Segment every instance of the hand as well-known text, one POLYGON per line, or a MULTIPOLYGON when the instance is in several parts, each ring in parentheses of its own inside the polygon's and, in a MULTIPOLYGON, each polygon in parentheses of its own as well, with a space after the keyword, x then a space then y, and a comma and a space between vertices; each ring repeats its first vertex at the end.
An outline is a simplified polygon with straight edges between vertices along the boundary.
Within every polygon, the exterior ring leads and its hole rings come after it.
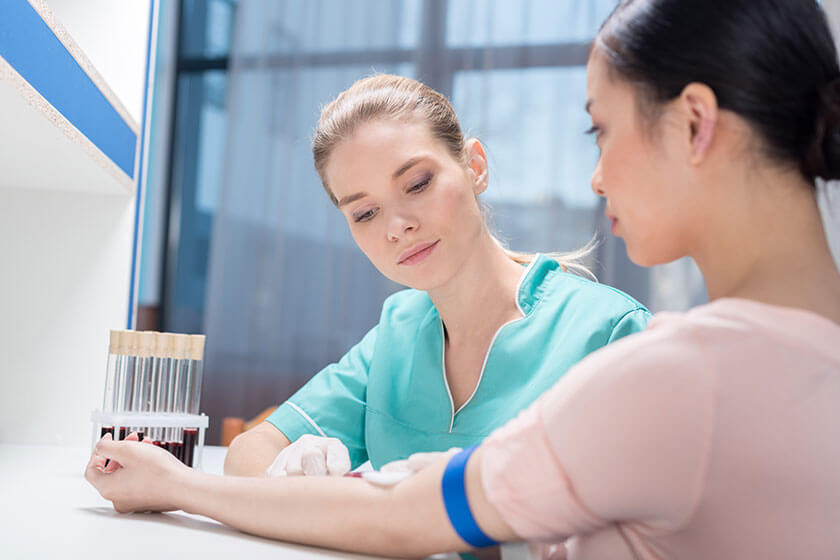
POLYGON ((270 478, 286 476, 322 476, 326 475, 335 476, 342 476, 350 470, 351 465, 348 450, 339 439, 314 436, 308 434, 302 436, 280 452, 264 475, 270 478))
POLYGON ((97 444, 85 471, 85 477, 104 498, 112 502, 115 510, 121 513, 136 511, 170 511, 178 508, 172 501, 174 493, 173 489, 179 486, 178 480, 191 470, 165 450, 150 444, 138 442, 136 435, 123 441, 114 442, 110 434, 106 434, 97 444), (106 460, 110 460, 108 466, 104 467, 106 460))
POLYGON ((440 452, 420 452, 412 454, 406 459, 398 460, 387 463, 380 468, 380 472, 406 472, 415 473, 421 470, 427 466, 445 457, 448 458, 461 451, 461 448, 453 447, 446 451, 440 452))

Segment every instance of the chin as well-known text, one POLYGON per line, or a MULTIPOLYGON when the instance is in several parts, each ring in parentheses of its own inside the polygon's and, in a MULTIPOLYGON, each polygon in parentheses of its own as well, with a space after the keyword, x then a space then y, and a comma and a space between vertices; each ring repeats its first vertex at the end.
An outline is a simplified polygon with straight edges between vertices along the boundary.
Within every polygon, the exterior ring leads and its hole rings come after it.
POLYGON ((431 279, 426 278, 418 279, 412 279, 411 280, 405 279, 399 283, 409 288, 421 291, 431 291, 438 287, 441 283, 432 281, 431 279))
POLYGON ((426 274, 414 274, 404 271, 391 269, 387 270, 377 267, 380 272, 389 280, 404 287, 418 290, 427 291, 436 285, 426 274))
POLYGON ((665 251, 657 248, 646 247, 640 247, 639 244, 626 243, 627 253, 630 260, 635 264, 642 267, 652 267, 669 263, 679 259, 684 255, 674 253, 669 251, 665 251))

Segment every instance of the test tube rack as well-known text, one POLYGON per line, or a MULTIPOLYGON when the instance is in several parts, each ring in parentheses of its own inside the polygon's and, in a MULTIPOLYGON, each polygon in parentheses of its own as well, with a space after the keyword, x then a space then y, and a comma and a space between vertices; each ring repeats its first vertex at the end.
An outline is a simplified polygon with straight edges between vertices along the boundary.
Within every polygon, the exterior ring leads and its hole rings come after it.
POLYGON ((93 413, 94 439, 110 433, 115 440, 125 439, 132 432, 137 432, 138 437, 166 450, 190 467, 199 466, 204 440, 204 432, 208 424, 207 417, 199 413, 202 380, 205 336, 147 331, 111 330, 102 407, 93 413))
POLYGON ((101 437, 103 427, 113 428, 115 440, 121 428, 128 430, 132 428, 170 428, 193 429, 197 430, 197 439, 192 464, 188 465, 197 470, 201 470, 202 456, 205 438, 205 431, 208 426, 208 417, 204 414, 157 414, 124 412, 118 413, 95 410, 91 415, 91 420, 93 424, 92 443, 92 448, 101 437))

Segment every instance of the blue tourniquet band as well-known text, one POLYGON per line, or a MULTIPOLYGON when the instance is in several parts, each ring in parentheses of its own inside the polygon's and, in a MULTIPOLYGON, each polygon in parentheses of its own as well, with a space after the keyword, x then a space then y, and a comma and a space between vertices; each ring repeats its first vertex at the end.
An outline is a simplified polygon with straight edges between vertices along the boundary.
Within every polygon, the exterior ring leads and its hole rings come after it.
POLYGON ((452 457, 449 461, 443 475, 441 488, 445 507, 450 521, 457 534, 466 542, 476 548, 492 546, 500 544, 488 536, 479 528, 470 510, 466 494, 465 481, 465 470, 469 457, 477 446, 473 446, 464 449, 452 457))

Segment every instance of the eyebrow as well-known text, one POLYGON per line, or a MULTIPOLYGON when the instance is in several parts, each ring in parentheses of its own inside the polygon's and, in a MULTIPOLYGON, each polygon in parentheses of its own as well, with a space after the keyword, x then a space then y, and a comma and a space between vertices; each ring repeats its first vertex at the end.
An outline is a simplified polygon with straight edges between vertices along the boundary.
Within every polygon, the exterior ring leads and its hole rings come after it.
POLYGON ((588 99, 585 105, 585 111, 588 113, 590 113, 590 109, 593 103, 594 103, 594 99, 588 99))
POLYGON ((360 199, 368 195, 366 192, 359 192, 354 194, 344 197, 338 201, 338 206, 339 208, 345 205, 360 199))
MULTIPOLYGON (((421 156, 412 158, 407 161, 392 174, 392 179, 397 179, 415 165, 425 158, 421 156)), ((359 192, 342 198, 338 201, 338 208, 367 196, 367 193, 363 192, 359 192)))
POLYGON ((392 179, 397 179, 412 167, 424 159, 423 157, 415 157, 410 159, 406 162, 398 169, 392 174, 392 179))

